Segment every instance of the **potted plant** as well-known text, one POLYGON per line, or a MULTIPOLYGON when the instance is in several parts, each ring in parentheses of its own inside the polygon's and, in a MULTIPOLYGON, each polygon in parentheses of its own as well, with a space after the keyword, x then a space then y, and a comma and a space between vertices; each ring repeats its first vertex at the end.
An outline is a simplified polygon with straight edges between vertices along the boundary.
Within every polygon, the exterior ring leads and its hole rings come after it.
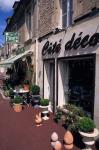
POLYGON ((13 99, 12 101, 14 110, 16 112, 21 112, 22 110, 22 104, 23 100, 22 102, 22 97, 18 95, 16 95, 13 99))
POLYGON ((38 108, 38 107, 40 104, 40 87, 37 85, 31 85, 30 89, 31 97, 32 97, 31 102, 32 106, 36 107, 34 108, 38 108))
POLYGON ((27 80, 25 80, 23 85, 23 89, 27 91, 29 90, 29 81, 27 80))
POLYGON ((49 100, 47 99, 43 99, 43 97, 40 101, 40 107, 42 110, 42 116, 44 120, 50 119, 48 118, 49 114, 48 108, 49 104, 49 100))
POLYGON ((94 130, 95 126, 94 122, 91 118, 87 117, 83 117, 79 118, 77 125, 79 130, 79 131, 87 133, 92 133, 94 130))
POLYGON ((98 129, 94 128, 97 126, 94 124, 94 122, 91 118, 87 117, 82 117, 81 119, 80 117, 77 123, 77 126, 80 134, 83 138, 83 141, 86 146, 86 148, 91 149, 91 146, 95 143, 94 139, 97 135, 98 137, 99 132, 98 129))
POLYGON ((30 90, 33 96, 34 95, 39 95, 40 93, 40 87, 37 85, 31 85, 30 90))
POLYGON ((49 102, 49 100, 47 99, 43 99, 43 97, 40 101, 40 107, 44 110, 48 110, 49 102))

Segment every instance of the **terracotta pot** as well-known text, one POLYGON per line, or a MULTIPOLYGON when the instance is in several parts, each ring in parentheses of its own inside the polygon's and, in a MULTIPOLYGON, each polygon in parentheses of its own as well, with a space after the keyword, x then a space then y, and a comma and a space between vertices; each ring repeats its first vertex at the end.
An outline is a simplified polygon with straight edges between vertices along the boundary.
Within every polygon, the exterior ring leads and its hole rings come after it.
POLYGON ((69 131, 67 131, 64 136, 64 140, 65 144, 69 144, 68 145, 73 143, 73 136, 71 132, 69 131))
POLYGON ((25 91, 28 91, 29 89, 29 85, 28 84, 24 84, 23 87, 25 91))
POLYGON ((55 144, 54 149, 57 150, 62 150, 62 143, 61 145, 60 141, 57 141, 55 144))
POLYGON ((72 149, 73 148, 73 144, 68 145, 64 144, 65 149, 68 150, 72 149))
POLYGON ((21 112, 22 110, 22 104, 15 104, 14 102, 13 107, 15 112, 21 112))

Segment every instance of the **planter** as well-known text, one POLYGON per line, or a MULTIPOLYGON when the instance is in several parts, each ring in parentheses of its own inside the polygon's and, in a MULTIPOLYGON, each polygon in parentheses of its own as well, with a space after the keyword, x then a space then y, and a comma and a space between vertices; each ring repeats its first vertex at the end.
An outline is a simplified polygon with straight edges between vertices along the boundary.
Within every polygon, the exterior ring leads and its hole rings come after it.
POLYGON ((48 106, 41 106, 40 104, 40 108, 42 109, 42 113, 44 111, 48 111, 49 104, 48 106))
POLYGON ((41 115, 43 119, 44 120, 48 120, 49 118, 49 114, 48 107, 50 106, 41 106, 40 104, 41 111, 42 111, 41 115))
POLYGON ((99 133, 98 129, 94 128, 94 131, 91 133, 87 133, 79 131, 80 135, 83 137, 83 141, 86 146, 86 149, 91 150, 92 150, 91 147, 95 142, 94 138, 98 136, 99 134, 99 133))
POLYGON ((24 84, 23 87, 24 90, 27 91, 29 90, 29 85, 28 84, 24 84))
POLYGON ((38 108, 40 104, 40 95, 32 95, 32 98, 31 103, 33 107, 38 108))
POLYGON ((21 112, 22 110, 22 103, 18 104, 13 103, 13 107, 15 112, 21 112))

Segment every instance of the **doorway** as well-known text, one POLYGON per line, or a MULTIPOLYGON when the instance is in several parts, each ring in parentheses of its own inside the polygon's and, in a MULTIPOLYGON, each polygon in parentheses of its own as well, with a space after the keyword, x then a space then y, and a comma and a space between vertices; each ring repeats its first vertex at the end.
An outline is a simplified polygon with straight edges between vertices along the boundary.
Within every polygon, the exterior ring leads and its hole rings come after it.
POLYGON ((53 60, 45 60, 44 63, 44 78, 43 76, 44 80, 44 86, 43 84, 44 88, 44 98, 45 98, 49 99, 52 107, 54 106, 54 99, 55 93, 54 95, 55 85, 55 61, 53 60))

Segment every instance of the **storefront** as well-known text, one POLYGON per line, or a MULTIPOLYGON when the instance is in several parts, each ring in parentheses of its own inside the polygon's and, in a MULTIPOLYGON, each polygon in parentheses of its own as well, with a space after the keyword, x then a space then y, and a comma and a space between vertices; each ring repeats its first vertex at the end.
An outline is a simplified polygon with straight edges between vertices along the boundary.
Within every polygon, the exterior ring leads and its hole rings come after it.
POLYGON ((96 17, 96 18, 88 20, 73 27, 67 30, 51 36, 47 39, 43 40, 39 43, 39 48, 41 56, 39 54, 39 59, 38 63, 40 67, 37 71, 41 71, 41 67, 43 66, 43 70, 41 74, 42 75, 39 79, 38 77, 38 82, 41 83, 41 88, 43 88, 43 94, 44 98, 49 98, 53 107, 53 110, 55 110, 57 106, 61 106, 65 104, 70 103, 83 107, 84 110, 92 117, 93 117, 97 125, 99 126, 99 110, 98 106, 99 102, 98 97, 99 99, 99 80, 98 82, 99 72, 98 70, 99 64, 99 17, 96 17))

